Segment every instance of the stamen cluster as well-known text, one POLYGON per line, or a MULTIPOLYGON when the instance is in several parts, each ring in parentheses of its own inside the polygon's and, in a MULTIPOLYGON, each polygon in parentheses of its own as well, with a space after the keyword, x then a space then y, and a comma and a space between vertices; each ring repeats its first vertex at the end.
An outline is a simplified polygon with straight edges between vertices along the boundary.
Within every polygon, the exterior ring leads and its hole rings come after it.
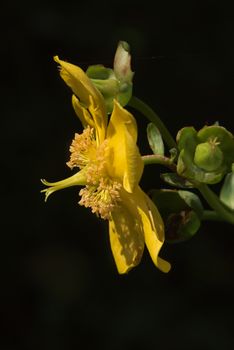
POLYGON ((67 164, 72 170, 74 167, 78 167, 81 169, 85 167, 90 161, 91 156, 95 153, 96 147, 96 143, 94 135, 94 129, 89 126, 87 126, 84 130, 82 134, 75 133, 75 138, 74 138, 70 147, 70 150, 71 154, 69 162, 67 162, 67 164))
POLYGON ((83 130, 83 134, 75 134, 75 137, 70 147, 71 156, 70 157, 70 161, 66 164, 71 168, 78 167, 81 169, 85 168, 86 178, 87 183, 85 187, 78 192, 81 197, 79 204, 92 209, 92 212, 104 219, 110 219, 110 214, 117 205, 120 200, 120 192, 122 185, 110 177, 106 169, 106 164, 108 157, 108 140, 104 140, 98 147, 95 138, 94 129, 89 126, 83 130))
POLYGON ((110 220, 110 215, 113 210, 118 204, 120 200, 120 194, 121 184, 116 181, 112 181, 106 178, 101 178, 98 186, 87 185, 85 188, 81 189, 79 193, 81 197, 79 204, 92 209, 92 213, 95 213, 103 219, 110 220))

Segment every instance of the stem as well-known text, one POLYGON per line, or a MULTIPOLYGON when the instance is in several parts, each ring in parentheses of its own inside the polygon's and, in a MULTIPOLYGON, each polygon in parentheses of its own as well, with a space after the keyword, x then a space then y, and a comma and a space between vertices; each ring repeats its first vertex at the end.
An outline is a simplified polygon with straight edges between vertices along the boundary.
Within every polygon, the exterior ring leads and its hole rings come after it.
POLYGON ((232 224, 234 224, 234 213, 230 212, 222 203, 218 197, 207 185, 203 184, 202 184, 197 187, 200 192, 205 199, 213 210, 216 212, 219 217, 228 222, 232 224))
POLYGON ((223 221, 223 218, 214 211, 212 210, 204 210, 203 213, 203 215, 201 219, 203 221, 223 221))
POLYGON ((145 165, 154 164, 160 164, 165 166, 171 169, 171 170, 175 172, 176 170, 176 166, 172 161, 171 159, 161 155, 146 155, 141 157, 144 162, 145 165))
POLYGON ((168 145, 169 149, 176 148, 177 150, 177 145, 175 141, 172 136, 159 117, 147 104, 138 98, 134 96, 132 96, 132 97, 128 104, 129 106, 134 108, 142 113, 147 119, 155 124, 159 130, 166 144, 168 145))

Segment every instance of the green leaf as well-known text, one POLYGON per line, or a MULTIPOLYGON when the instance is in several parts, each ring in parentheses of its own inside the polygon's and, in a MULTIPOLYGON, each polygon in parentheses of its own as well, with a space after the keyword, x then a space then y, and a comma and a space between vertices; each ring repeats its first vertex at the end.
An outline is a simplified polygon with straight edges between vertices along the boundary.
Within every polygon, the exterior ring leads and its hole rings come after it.
POLYGON ((232 166, 232 172, 227 174, 224 180, 223 186, 222 186, 220 194, 220 200, 228 207, 232 210, 234 210, 234 163, 232 166))
POLYGON ((161 155, 163 156, 164 154, 164 146, 161 134, 157 127, 153 123, 149 123, 147 126, 147 136, 150 147, 152 150, 154 154, 161 155))
POLYGON ((157 206, 161 214, 165 224, 165 233, 166 241, 171 243, 175 243, 184 241, 189 239, 199 230, 200 226, 200 216, 202 216, 203 209, 198 197, 194 194, 187 191, 165 190, 152 190, 150 194, 153 201, 157 206))
POLYGON ((149 192, 149 194, 153 201, 159 209, 162 216, 165 218, 172 213, 177 213, 184 209, 188 207, 187 205, 182 198, 178 195, 178 191, 177 190, 165 189, 158 190, 154 189, 149 192))
POLYGON ((169 243, 178 243, 183 242, 190 239, 191 238, 196 234, 200 227, 200 221, 197 215, 194 211, 190 210, 184 210, 179 213, 170 215, 165 223, 165 231, 166 241, 169 243))
POLYGON ((184 200, 187 205, 195 211, 199 218, 202 218, 203 214, 203 210, 204 210, 201 202, 199 197, 195 194, 194 193, 189 191, 179 190, 178 193, 180 197, 184 200))
POLYGON ((165 182, 173 186, 180 188, 192 188, 195 186, 185 178, 179 176, 178 174, 174 173, 164 173, 160 175, 161 179, 165 182))
POLYGON ((181 213, 181 217, 180 226, 177 233, 177 237, 172 241, 171 239, 171 243, 175 243, 185 241, 191 238, 196 234, 200 227, 200 221, 198 215, 192 210, 187 212, 186 211, 181 213))

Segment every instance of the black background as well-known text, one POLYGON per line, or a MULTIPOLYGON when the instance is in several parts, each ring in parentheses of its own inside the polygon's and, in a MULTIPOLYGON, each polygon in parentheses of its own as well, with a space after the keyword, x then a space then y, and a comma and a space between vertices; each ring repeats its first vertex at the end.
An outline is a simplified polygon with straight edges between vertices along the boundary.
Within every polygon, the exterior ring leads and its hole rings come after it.
MULTIPOLYGON (((134 93, 152 106, 175 136, 178 129, 186 125, 194 125, 197 129, 217 121, 233 132, 234 39, 234 19, 231 2, 220 1, 155 1, 151 4, 145 1, 138 4, 133 2, 81 2, 77 0, 64 2, 10 2, 2 5, 1 36, 1 178, 1 299, 0 312, 2 321, 0 343, 0 350, 15 350, 21 348, 26 350, 121 349, 231 349, 234 345, 233 323, 234 265, 234 245, 233 226, 223 223, 204 223, 196 236, 186 243, 164 246, 161 255, 172 263, 171 273, 164 275, 154 267, 146 251, 140 265, 125 276, 118 276, 109 247, 107 225, 78 205, 78 190, 74 188, 59 192, 44 203, 40 178, 55 181, 71 175, 65 164, 69 156, 68 149, 74 134, 81 129, 70 103, 71 93, 60 78, 53 57, 58 54, 60 58, 76 64, 85 69, 92 64, 102 63, 111 68, 118 40, 127 40, 131 48, 134 77, 134 93)), ((152 167, 145 170, 141 185, 146 191, 153 186, 165 186, 159 179, 160 168, 152 167)), ((139 127, 141 153, 148 151, 145 135, 146 121, 135 113, 139 127)))

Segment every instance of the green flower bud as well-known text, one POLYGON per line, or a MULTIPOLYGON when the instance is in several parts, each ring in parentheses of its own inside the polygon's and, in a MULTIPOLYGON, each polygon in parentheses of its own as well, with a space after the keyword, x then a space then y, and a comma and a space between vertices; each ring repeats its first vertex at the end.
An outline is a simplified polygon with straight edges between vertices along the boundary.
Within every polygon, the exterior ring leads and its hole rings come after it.
POLYGON ((127 42, 123 41, 120 41, 115 54, 114 63, 114 71, 116 76, 119 81, 127 83, 131 83, 133 78, 134 73, 131 70, 131 63, 130 48, 127 42))
POLYGON ((177 139, 179 154, 177 164, 177 172, 180 177, 200 183, 213 184, 220 182, 225 175, 231 170, 231 166, 234 161, 234 138, 233 134, 223 127, 216 124, 210 126, 206 126, 197 131, 192 127, 185 127, 180 130, 177 135, 177 139))
POLYGON ((86 73, 91 80, 95 87, 100 91, 103 96, 105 100, 107 111, 109 113, 111 113, 113 109, 113 100, 116 99, 123 107, 127 104, 131 98, 132 94, 132 81, 134 73, 131 70, 131 57, 129 51, 129 46, 125 41, 120 41, 115 54, 114 60, 113 69, 107 68, 102 65, 93 65, 87 68, 86 73))
POLYGON ((221 166, 223 159, 223 154, 218 145, 213 144, 215 143, 209 142, 205 142, 200 144, 196 147, 194 158, 194 163, 200 168, 210 172, 215 171, 221 166))

